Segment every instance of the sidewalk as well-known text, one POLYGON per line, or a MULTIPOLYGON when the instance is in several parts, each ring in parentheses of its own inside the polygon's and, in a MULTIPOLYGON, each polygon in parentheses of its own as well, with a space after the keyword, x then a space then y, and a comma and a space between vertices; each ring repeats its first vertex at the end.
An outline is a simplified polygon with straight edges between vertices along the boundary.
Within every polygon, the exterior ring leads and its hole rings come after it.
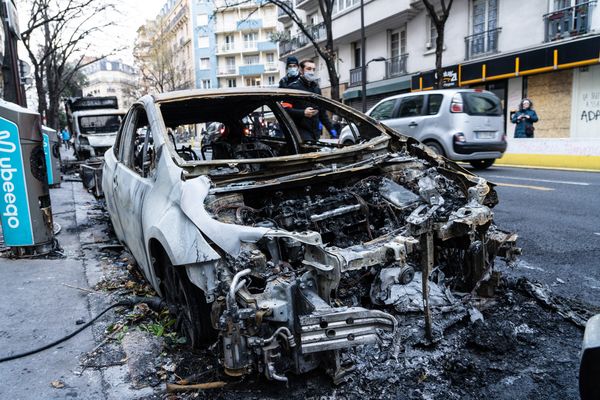
MULTIPOLYGON (((106 224, 94 220, 94 216, 99 214, 97 201, 83 189, 81 182, 75 181, 75 175, 68 175, 59 188, 50 190, 54 220, 63 228, 56 237, 64 251, 66 258, 44 259, 16 259, 0 258, 0 357, 16 354, 43 346, 76 330, 82 322, 88 321, 109 305, 109 298, 105 293, 88 291, 103 279, 103 269, 108 267, 98 254, 98 244, 107 239, 106 224)), ((80 363, 82 356, 93 349, 104 337, 104 332, 108 318, 103 318, 91 327, 58 346, 34 355, 0 364, 0 399, 61 399, 71 397, 83 399, 115 399, 140 398, 151 394, 152 390, 138 390, 134 393, 130 388, 131 383, 126 365, 103 368, 83 368, 80 363), (52 386, 52 381, 59 381, 64 387, 56 388, 52 386)))
POLYGON ((497 160, 495 164, 500 165, 556 168, 578 169, 600 171, 600 131, 599 133, 599 139, 549 139, 544 138, 526 139, 520 139, 508 138, 508 149, 502 158, 497 160))

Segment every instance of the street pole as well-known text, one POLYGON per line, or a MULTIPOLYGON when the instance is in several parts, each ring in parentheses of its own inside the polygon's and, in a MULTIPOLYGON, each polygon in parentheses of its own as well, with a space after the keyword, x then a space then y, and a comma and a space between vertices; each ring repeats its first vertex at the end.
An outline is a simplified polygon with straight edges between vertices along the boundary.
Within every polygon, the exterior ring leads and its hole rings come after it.
POLYGON ((362 113, 366 112, 366 82, 367 78, 366 53, 366 42, 364 20, 364 0, 361 0, 360 6, 361 12, 361 91, 362 113))

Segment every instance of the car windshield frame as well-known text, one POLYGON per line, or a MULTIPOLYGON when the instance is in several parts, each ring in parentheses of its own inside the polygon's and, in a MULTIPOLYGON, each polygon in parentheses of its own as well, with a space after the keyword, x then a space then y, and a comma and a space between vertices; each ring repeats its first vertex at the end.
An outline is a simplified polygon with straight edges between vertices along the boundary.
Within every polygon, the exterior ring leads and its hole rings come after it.
POLYGON ((83 135, 97 135, 116 134, 119 130, 122 123, 125 117, 125 114, 120 112, 97 114, 81 115, 77 116, 77 125, 79 129, 79 133, 83 135), (106 125, 102 126, 99 132, 97 127, 85 127, 81 124, 83 119, 96 119, 107 118, 107 122, 109 117, 115 117, 120 120, 118 124, 115 129, 106 129, 106 125))
MULTIPOLYGON (((334 156, 364 151, 366 149, 378 150, 387 146, 390 132, 377 121, 370 117, 360 113, 350 107, 315 94, 298 91, 287 91, 274 90, 261 92, 245 92, 204 94, 193 91, 187 96, 180 96, 154 99, 158 117, 162 126, 161 133, 171 156, 180 167, 209 166, 230 166, 236 164, 252 164, 275 163, 285 161, 328 158, 334 156), (315 151, 299 151, 295 154, 262 158, 225 159, 211 160, 184 160, 178 153, 173 143, 166 135, 169 128, 173 121, 165 121, 165 109, 180 106, 184 106, 195 99, 202 101, 218 100, 225 101, 229 98, 235 98, 242 97, 246 100, 253 100, 266 106, 292 99, 303 101, 314 101, 326 105, 329 111, 334 111, 354 118, 352 125, 356 122, 370 125, 377 131, 377 135, 352 145, 344 145, 319 141, 303 141, 300 137, 293 121, 281 105, 278 110, 271 111, 279 112, 295 136, 296 144, 304 150, 311 149, 315 151)), ((399 133, 398 136, 405 137, 399 133)))

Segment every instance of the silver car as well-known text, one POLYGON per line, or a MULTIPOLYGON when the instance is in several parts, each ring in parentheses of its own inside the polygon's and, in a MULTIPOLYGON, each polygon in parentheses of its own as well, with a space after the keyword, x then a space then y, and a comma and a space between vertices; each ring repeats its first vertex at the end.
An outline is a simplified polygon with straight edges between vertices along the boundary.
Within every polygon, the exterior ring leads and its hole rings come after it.
POLYGON ((251 92, 242 90, 186 91, 142 97, 129 111, 113 148, 106 153, 103 177, 106 204, 117 236, 128 248, 151 285, 178 310, 178 325, 193 347, 220 342, 216 347, 225 373, 236 376, 260 372, 270 379, 286 381, 286 372, 303 373, 326 363, 339 378, 339 349, 375 342, 396 329, 397 321, 393 305, 405 298, 399 285, 416 284, 420 270, 437 266, 453 289, 468 291, 493 287, 491 270, 496 255, 510 256, 515 237, 495 228, 491 208, 498 202, 493 185, 438 156, 414 140, 401 135, 339 103, 307 92, 252 88, 251 92), (307 106, 333 115, 359 129, 360 141, 349 146, 302 140, 297 123, 307 106), (211 160, 190 157, 190 147, 182 148, 169 132, 192 129, 208 122, 223 123, 222 134, 212 143, 211 160))
MULTIPOLYGON (((415 138, 428 146, 436 152, 452 160, 470 162, 474 168, 483 169, 492 165, 496 159, 501 158, 507 147, 502 106, 500 100, 491 92, 474 89, 445 89, 403 94, 387 98, 381 101, 368 111, 368 115, 401 133, 415 138)), ((340 143, 350 144, 355 142, 355 135, 347 125, 340 135, 340 143)))

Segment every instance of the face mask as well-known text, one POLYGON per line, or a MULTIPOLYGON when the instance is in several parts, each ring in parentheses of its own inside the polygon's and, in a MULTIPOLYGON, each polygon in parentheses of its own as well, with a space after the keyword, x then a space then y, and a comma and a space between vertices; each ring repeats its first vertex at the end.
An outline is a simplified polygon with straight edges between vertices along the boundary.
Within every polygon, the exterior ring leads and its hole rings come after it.
POLYGON ((309 81, 314 81, 316 79, 315 74, 314 72, 305 72, 303 76, 309 81))
POLYGON ((287 69, 287 73, 288 77, 294 77, 298 76, 299 71, 298 68, 294 67, 292 67, 287 69))

